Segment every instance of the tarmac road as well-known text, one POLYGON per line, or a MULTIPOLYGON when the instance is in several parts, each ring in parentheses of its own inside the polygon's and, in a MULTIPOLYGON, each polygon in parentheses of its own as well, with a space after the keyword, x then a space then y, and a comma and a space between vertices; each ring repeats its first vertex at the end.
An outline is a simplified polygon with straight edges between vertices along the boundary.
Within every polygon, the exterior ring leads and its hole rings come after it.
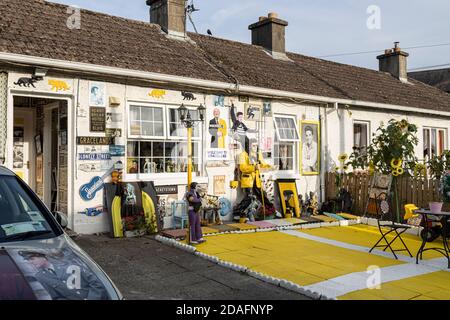
POLYGON ((307 297, 261 281, 248 276, 222 267, 179 249, 164 245, 150 237, 119 239, 113 239, 105 235, 97 236, 89 236, 81 235, 73 238, 105 271, 118 287, 126 299, 131 300, 278 300, 311 300, 307 297))

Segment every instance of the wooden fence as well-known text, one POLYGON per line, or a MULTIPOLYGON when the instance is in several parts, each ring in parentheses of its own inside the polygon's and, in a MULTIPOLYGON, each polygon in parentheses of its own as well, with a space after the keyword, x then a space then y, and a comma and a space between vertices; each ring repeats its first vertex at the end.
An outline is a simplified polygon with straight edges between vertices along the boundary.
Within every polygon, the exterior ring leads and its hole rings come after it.
MULTIPOLYGON (((439 180, 435 180, 424 178, 416 178, 407 176, 397 177, 398 193, 400 212, 404 212, 403 205, 410 203, 414 204, 419 207, 426 208, 428 207, 428 203, 434 201, 439 201, 439 180)), ((362 215, 364 214, 368 199, 368 193, 372 177, 364 173, 352 173, 344 175, 342 183, 342 187, 346 189, 351 194, 353 202, 352 213, 356 215, 362 215)), ((335 173, 326 173, 326 199, 331 199, 336 197, 337 189, 335 182, 335 173)))

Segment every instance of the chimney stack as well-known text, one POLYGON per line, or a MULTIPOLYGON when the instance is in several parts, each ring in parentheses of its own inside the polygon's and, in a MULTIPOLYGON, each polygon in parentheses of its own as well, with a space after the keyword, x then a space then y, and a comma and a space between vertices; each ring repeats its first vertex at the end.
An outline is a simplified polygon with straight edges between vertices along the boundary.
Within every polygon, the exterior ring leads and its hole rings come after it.
POLYGON ((379 71, 386 72, 390 73, 390 74, 398 79, 403 82, 408 82, 407 69, 407 58, 409 54, 401 50, 399 46, 399 42, 395 42, 395 47, 392 49, 387 49, 384 54, 377 57, 379 61, 379 71))
POLYGON ((278 14, 274 13, 269 13, 268 17, 260 17, 258 22, 250 25, 248 29, 252 31, 252 44, 264 47, 267 50, 273 54, 285 54, 285 29, 287 25, 288 27, 288 22, 278 18, 278 14))
POLYGON ((146 0, 146 4, 150 6, 150 22, 160 25, 163 31, 170 35, 184 38, 186 34, 186 21, 185 0, 146 0))

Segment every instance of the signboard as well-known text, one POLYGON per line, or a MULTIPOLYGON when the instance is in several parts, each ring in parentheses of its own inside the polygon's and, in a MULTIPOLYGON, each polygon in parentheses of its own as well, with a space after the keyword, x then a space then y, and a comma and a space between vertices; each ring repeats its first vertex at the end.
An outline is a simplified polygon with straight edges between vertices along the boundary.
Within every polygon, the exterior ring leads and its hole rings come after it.
POLYGON ((113 140, 112 137, 89 137, 83 136, 81 137, 77 137, 77 144, 80 145, 109 145, 113 144, 113 140))
POLYGON ((105 108, 101 107, 90 107, 90 131, 93 132, 105 132, 106 128, 106 115, 105 108))
POLYGON ((110 145, 109 148, 109 152, 111 156, 125 156, 125 146, 123 145, 110 145))
POLYGON ((92 161, 99 160, 111 160, 111 154, 109 153, 82 153, 80 154, 79 155, 79 160, 88 160, 92 161))
POLYGON ((177 194, 178 194, 178 187, 177 185, 173 185, 171 186, 155 186, 156 191, 157 195, 177 194))

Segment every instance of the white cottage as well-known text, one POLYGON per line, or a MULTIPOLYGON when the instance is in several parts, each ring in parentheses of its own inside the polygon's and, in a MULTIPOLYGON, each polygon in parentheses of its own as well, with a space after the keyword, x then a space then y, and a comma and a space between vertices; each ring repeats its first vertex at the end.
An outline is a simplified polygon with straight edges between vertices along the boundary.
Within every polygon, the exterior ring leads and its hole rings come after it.
MULTIPOLYGON (((187 142, 185 128, 181 125, 177 110, 183 103, 195 118, 200 104, 207 108, 206 120, 194 129, 193 144, 194 180, 207 186, 209 193, 230 199, 233 205, 242 198, 240 191, 229 187, 235 177, 236 159, 242 147, 231 128, 235 125, 231 115, 241 113, 249 135, 257 140, 266 160, 273 168, 265 177, 273 179, 295 179, 300 194, 313 191, 323 198, 325 174, 340 153, 351 153, 353 145, 365 146, 380 123, 393 118, 405 118, 421 127, 417 156, 437 154, 448 148, 448 130, 450 126, 450 97, 447 93, 408 78, 406 72, 407 54, 397 47, 380 56, 380 72, 285 52, 285 30, 288 23, 271 14, 248 27, 252 33, 252 45, 185 32, 184 0, 150 0, 151 22, 145 23, 83 10, 79 12, 62 5, 39 0, 0 0, 0 157, 4 165, 12 169, 30 185, 50 208, 68 213, 71 229, 82 234, 109 231, 108 215, 85 214, 101 207, 104 201, 103 184, 110 180, 111 170, 119 160, 124 164, 123 181, 154 181, 163 206, 184 196, 187 178, 187 142)), ((167 228, 173 224, 169 212, 164 221, 167 228)))

